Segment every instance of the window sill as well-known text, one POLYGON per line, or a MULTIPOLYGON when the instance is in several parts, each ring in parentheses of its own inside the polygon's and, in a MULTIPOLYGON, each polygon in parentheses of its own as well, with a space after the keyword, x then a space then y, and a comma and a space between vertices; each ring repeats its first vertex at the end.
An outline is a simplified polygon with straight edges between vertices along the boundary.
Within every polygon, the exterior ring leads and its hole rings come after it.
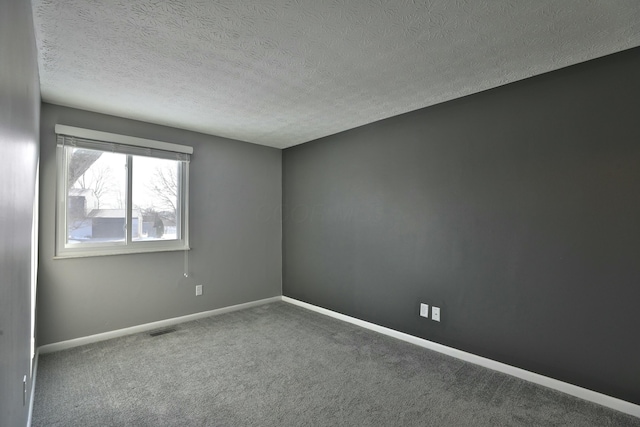
POLYGON ((99 250, 89 250, 74 252, 69 252, 56 255, 52 259, 57 260, 75 258, 82 258, 106 256, 142 254, 162 252, 178 252, 191 250, 191 247, 158 247, 154 248, 133 248, 135 249, 128 248, 125 250, 107 250, 103 249, 99 250))

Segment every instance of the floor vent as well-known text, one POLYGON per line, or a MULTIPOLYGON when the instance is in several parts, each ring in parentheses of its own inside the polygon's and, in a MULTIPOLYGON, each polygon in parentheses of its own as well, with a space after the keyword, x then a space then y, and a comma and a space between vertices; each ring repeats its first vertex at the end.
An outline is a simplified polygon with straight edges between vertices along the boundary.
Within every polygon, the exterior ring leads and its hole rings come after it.
POLYGON ((156 330, 149 333, 150 336, 154 337, 166 334, 171 333, 176 331, 176 328, 165 328, 167 329, 156 330))

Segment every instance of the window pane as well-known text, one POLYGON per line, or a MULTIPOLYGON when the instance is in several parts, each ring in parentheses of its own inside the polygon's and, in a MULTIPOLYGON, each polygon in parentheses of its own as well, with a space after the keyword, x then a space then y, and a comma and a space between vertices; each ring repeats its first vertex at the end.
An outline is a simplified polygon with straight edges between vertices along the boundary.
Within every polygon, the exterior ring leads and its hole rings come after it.
POLYGON ((169 160, 139 156, 132 156, 132 201, 133 205, 132 222, 132 241, 162 240, 175 240, 180 238, 178 211, 180 207, 179 180, 180 161, 169 160))
POLYGON ((123 242, 125 238, 125 229, 126 213, 125 209, 126 193, 126 155, 93 150, 68 147, 65 150, 67 157, 67 210, 66 214, 67 234, 67 245, 72 246, 83 244, 111 242, 123 242))

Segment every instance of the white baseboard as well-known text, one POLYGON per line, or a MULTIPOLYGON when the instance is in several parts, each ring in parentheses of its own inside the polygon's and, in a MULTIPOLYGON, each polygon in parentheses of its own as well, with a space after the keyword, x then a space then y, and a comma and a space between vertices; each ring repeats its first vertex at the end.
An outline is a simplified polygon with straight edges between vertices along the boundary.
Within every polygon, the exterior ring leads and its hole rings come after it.
POLYGON ((37 351, 42 354, 63 350, 79 346, 110 339, 166 327, 194 320, 245 309, 282 300, 280 296, 269 298, 240 304, 178 317, 163 320, 97 334, 40 346, 37 351))
POLYGON ((36 381, 38 364, 39 352, 37 348, 34 357, 34 363, 32 375, 31 380, 30 394, 29 403, 27 425, 27 427, 31 427, 32 421, 34 401, 36 381))
POLYGON ((475 364, 562 392, 636 417, 640 417, 640 406, 632 403, 584 388, 499 362, 480 356, 443 345, 365 321, 291 298, 283 296, 282 301, 292 304, 386 335, 475 364))
POLYGON ((278 296, 265 299, 159 321, 89 336, 45 345, 38 347, 36 353, 29 408, 28 427, 31 423, 38 359, 39 353, 43 354, 128 335, 152 330, 174 325, 185 322, 253 307, 278 301, 282 301, 292 304, 398 339, 472 363, 574 396, 640 418, 640 406, 632 403, 584 388, 506 364, 391 329, 307 303, 285 296, 278 296))

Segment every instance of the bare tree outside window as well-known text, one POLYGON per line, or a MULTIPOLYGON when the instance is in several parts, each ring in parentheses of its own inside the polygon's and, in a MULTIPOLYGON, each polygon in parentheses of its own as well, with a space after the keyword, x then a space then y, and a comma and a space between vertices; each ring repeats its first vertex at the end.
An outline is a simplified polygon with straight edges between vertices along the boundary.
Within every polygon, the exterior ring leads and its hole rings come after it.
POLYGON ((103 152, 95 150, 78 149, 76 148, 72 150, 68 164, 68 169, 67 173, 68 179, 68 187, 71 188, 76 182, 101 156, 103 152))
POLYGON ((179 165, 178 161, 155 158, 139 157, 133 156, 133 207, 143 213, 143 231, 138 240, 168 240, 177 238, 177 226, 180 195, 179 190, 179 165))
POLYGON ((175 222, 177 217, 178 183, 177 171, 175 165, 166 165, 158 166, 154 169, 153 176, 153 180, 149 187, 152 192, 157 196, 158 207, 166 218, 175 222))
POLYGON ((126 177, 123 167, 126 163, 126 155, 86 149, 73 148, 69 155, 67 199, 67 234, 68 242, 98 241, 118 241, 124 239, 124 211, 118 196, 124 192, 124 181, 126 177))
POLYGON ((115 195, 117 191, 117 186, 113 179, 113 172, 111 167, 107 165, 100 165, 96 167, 91 167, 79 177, 75 184, 78 187, 84 190, 90 190, 96 201, 96 208, 101 209, 101 202, 106 197, 115 195))

